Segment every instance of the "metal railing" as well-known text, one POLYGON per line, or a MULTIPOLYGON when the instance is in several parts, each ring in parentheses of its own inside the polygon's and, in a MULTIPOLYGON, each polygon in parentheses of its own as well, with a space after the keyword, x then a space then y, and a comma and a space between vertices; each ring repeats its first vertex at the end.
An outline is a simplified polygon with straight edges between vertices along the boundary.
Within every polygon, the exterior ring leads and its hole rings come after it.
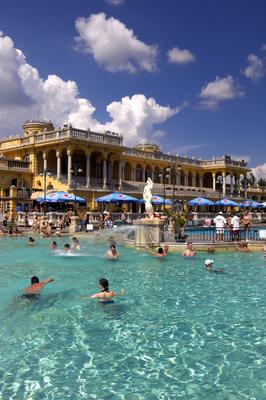
POLYGON ((219 230, 214 227, 207 228, 203 227, 198 228, 185 228, 185 235, 186 241, 197 242, 212 243, 237 242, 249 240, 250 241, 264 241, 260 237, 259 232, 260 228, 252 228, 249 230, 245 230, 241 227, 239 230, 235 231, 229 228, 224 228, 224 230, 219 230))

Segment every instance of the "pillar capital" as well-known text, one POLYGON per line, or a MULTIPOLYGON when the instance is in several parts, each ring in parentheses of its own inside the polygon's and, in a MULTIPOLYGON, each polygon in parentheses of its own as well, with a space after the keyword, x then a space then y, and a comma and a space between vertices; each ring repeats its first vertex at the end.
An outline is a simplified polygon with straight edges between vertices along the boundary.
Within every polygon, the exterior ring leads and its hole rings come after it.
POLYGON ((56 156, 57 158, 61 156, 61 152, 60 151, 56 151, 56 156))
POLYGON ((72 150, 71 149, 67 149, 67 155, 70 156, 72 155, 72 150))

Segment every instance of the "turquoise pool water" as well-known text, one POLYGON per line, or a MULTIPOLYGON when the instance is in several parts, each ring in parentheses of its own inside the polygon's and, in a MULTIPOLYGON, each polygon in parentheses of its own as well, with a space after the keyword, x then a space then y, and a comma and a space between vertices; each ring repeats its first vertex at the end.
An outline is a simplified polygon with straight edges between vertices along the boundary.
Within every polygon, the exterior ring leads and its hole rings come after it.
MULTIPOLYGON (((81 239, 82 252, 79 257, 65 257, 53 254, 49 247, 50 241, 37 239, 37 247, 27 247, 25 238, 16 239, 0 238, 0 283, 1 287, 0 308, 0 399, 31 400, 132 399, 183 399, 226 400, 247 399, 266 400, 266 263, 261 254, 214 254, 215 266, 224 268, 227 272, 221 275, 205 272, 203 264, 207 254, 201 253, 194 259, 184 259, 179 255, 171 253, 167 259, 156 259, 149 255, 121 247, 121 261, 105 260, 106 246, 92 239, 81 239), (101 305, 94 301, 82 297, 95 293, 100 277, 109 278, 111 288, 126 287, 126 296, 117 298, 113 304, 101 305), (15 300, 32 275, 37 275, 42 279, 51 276, 56 280, 45 287, 39 301, 15 300)), ((61 248, 65 241, 59 240, 61 248)))

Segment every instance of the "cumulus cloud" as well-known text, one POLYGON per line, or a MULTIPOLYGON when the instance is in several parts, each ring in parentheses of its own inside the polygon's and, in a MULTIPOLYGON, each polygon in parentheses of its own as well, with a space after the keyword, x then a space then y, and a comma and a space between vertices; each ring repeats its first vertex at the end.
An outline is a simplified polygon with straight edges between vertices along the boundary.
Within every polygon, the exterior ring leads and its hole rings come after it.
POLYGON ((233 99, 244 95, 244 91, 239 87, 232 76, 228 75, 227 77, 222 78, 216 77, 215 81, 210 82, 202 88, 199 96, 203 99, 200 103, 200 106, 204 108, 214 109, 217 108, 220 102, 233 99))
POLYGON ((111 72, 127 71, 134 74, 140 70, 151 72, 156 70, 157 47, 153 45, 148 45, 141 41, 134 35, 133 31, 129 29, 121 22, 113 17, 107 18, 104 13, 92 14, 89 18, 78 18, 76 21, 76 28, 79 34, 76 38, 77 48, 93 56, 94 60, 102 67, 111 72))
POLYGON ((266 162, 263 164, 259 165, 256 167, 252 169, 252 172, 255 176, 257 180, 262 179, 260 178, 265 179, 266 179, 266 162))
POLYGON ((174 47, 167 52, 168 60, 171 63, 179 64, 183 64, 183 65, 188 63, 195 62, 196 60, 196 58, 189 50, 185 49, 179 49, 178 47, 174 47))
POLYGON ((45 119, 52 120, 57 126, 66 123, 70 123, 77 128, 101 131, 110 130, 124 134, 126 144, 134 144, 139 141, 144 141, 152 136, 155 125, 165 122, 169 118, 178 113, 181 108, 172 108, 160 105, 152 98, 147 98, 142 94, 138 94, 131 97, 125 97, 118 101, 111 102, 106 108, 110 116, 110 122, 102 123, 96 120, 93 116, 95 108, 88 99, 79 97, 79 91, 75 81, 65 81, 56 75, 49 75, 46 80, 41 78, 37 69, 27 63, 23 53, 15 48, 11 38, 0 35, 0 128, 3 133, 8 129, 18 130, 26 119, 34 118, 38 115, 45 119))
POLYGON ((144 141, 152 137, 153 126, 164 122, 171 117, 179 112, 181 108, 171 108, 168 106, 161 106, 152 98, 147 98, 142 94, 137 94, 130 97, 125 97, 120 100, 122 101, 115 101, 107 106, 107 111, 110 115, 113 121, 105 125, 109 128, 108 129, 121 132, 125 135, 125 138, 128 145, 133 145, 140 141, 144 141))
POLYGON ((249 54, 248 57, 248 65, 243 72, 246 77, 251 79, 253 81, 257 81, 264 76, 264 68, 262 60, 259 57, 254 54, 249 54))
POLYGON ((116 6, 119 5, 123 4, 126 0, 105 0, 108 4, 116 6))

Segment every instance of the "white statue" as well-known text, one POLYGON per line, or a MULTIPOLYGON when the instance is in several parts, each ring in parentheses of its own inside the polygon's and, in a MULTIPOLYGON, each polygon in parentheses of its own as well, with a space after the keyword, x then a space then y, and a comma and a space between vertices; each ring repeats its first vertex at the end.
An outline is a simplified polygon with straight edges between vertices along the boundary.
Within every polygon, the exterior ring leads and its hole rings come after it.
POLYGON ((145 209, 146 213, 148 216, 148 218, 153 219, 154 217, 154 210, 152 204, 152 194, 153 182, 150 177, 149 179, 148 177, 146 186, 144 188, 143 194, 143 198, 145 201, 145 209))

